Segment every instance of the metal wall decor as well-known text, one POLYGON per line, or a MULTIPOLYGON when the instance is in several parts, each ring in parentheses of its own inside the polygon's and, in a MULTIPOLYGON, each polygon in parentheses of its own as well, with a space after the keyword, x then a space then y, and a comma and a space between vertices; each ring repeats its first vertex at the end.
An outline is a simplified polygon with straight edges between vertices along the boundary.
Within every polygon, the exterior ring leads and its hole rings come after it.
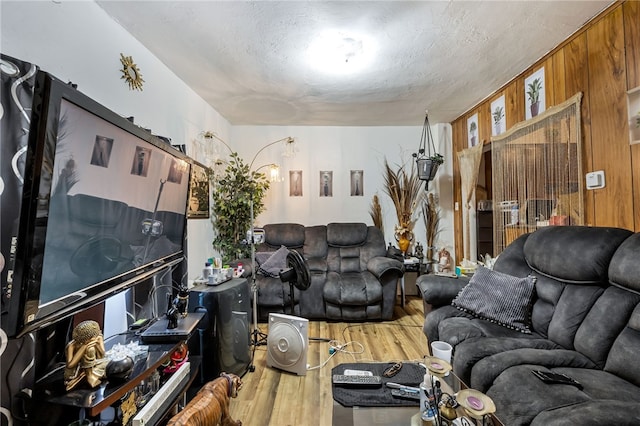
POLYGON ((130 90, 143 90, 142 85, 143 87, 144 80, 142 79, 142 75, 138 67, 134 62, 131 56, 124 56, 121 52, 120 59, 123 67, 121 70, 122 74, 121 79, 123 79, 128 83, 130 90))

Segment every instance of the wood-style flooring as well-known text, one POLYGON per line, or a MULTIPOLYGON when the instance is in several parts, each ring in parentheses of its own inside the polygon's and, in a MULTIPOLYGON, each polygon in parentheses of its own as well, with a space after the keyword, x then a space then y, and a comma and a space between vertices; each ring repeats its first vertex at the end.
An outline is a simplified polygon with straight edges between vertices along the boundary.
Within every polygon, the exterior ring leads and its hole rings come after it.
MULTIPOLYGON (((266 346, 258 346, 255 352, 255 372, 249 372, 243 376, 243 386, 237 398, 231 401, 231 415, 234 420, 241 420, 244 426, 332 426, 333 401, 331 387, 331 369, 341 363, 360 362, 380 362, 414 360, 421 361, 428 352, 427 340, 422 331, 424 319, 422 299, 415 296, 408 296, 405 308, 396 305, 393 321, 358 323, 312 321, 309 325, 309 337, 330 338, 346 348, 329 357, 330 343, 310 341, 307 362, 312 367, 325 365, 319 368, 309 370, 304 377, 266 367, 266 346)), ((259 324, 260 331, 267 332, 267 324, 259 324)))

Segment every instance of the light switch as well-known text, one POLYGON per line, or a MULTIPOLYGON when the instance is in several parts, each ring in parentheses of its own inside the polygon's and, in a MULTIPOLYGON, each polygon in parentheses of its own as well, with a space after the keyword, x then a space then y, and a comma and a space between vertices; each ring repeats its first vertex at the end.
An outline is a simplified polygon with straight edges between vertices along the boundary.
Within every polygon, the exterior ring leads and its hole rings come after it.
POLYGON ((586 174, 586 188, 589 190, 604 188, 605 184, 605 180, 604 171, 600 169, 600 171, 591 172, 586 174))

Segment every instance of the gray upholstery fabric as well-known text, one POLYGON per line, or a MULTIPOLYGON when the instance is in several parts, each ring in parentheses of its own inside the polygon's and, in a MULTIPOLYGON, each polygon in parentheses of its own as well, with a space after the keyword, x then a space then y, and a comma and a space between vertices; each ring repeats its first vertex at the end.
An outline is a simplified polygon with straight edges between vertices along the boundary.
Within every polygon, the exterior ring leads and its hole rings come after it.
POLYGON ((633 403, 611 400, 596 400, 567 406, 563 406, 547 410, 539 414, 530 425, 535 426, 541 426, 592 425, 596 426, 605 425, 628 426, 637 426, 640 422, 640 402, 631 402, 633 403))
POLYGON ((526 333, 530 333, 530 319, 531 305, 535 282, 535 278, 531 276, 519 278, 501 272, 488 269, 479 265, 468 285, 464 287, 452 302, 452 305, 477 317, 526 333))
POLYGON ((344 247, 359 246, 364 244, 367 236, 367 225, 363 223, 331 223, 327 225, 327 241, 330 246, 337 247, 344 247))
POLYGON ((265 236, 265 244, 277 248, 281 246, 285 246, 289 248, 299 248, 303 246, 305 239, 305 231, 304 226, 299 224, 284 223, 282 224, 268 224, 264 226, 265 236))
MULTIPOLYGON (((424 331, 430 341, 435 339, 447 341, 454 346, 453 357, 453 371, 474 388, 485 391, 495 402, 499 419, 506 425, 640 424, 640 365, 637 361, 640 347, 640 236, 624 229, 567 226, 542 228, 531 234, 517 238, 499 257, 494 268, 517 277, 532 273, 537 277, 532 317, 533 335, 513 336, 515 332, 477 318, 472 318, 450 306, 435 307, 425 318, 424 331), (534 369, 551 370, 567 374, 580 382, 585 388, 580 390, 573 386, 543 383, 530 372, 534 369)), ((448 290, 437 280, 426 277, 420 281, 421 292, 432 300, 446 299, 448 290)))
POLYGON ((636 361, 639 353, 640 355, 640 305, 637 305, 630 317, 628 324, 619 335, 615 341, 608 356, 604 370, 617 375, 640 387, 640 363, 636 361))
POLYGON ((608 287, 595 303, 580 326, 575 336, 574 348, 589 357, 599 368, 603 368, 614 341, 627 324, 635 307, 640 303, 640 295, 636 295, 615 287, 608 287))
MULTIPOLYGON (((310 319, 363 320, 388 320, 392 318, 396 297, 396 285, 403 272, 403 263, 385 257, 386 247, 383 234, 378 228, 361 223, 336 223, 306 227, 299 224, 282 223, 264 225, 266 242, 256 247, 258 253, 272 253, 281 245, 301 252, 308 264, 311 277, 311 286, 305 291, 293 289, 294 314, 310 319)), ((281 283, 279 277, 258 276, 256 281, 258 289, 257 303, 260 321, 266 321, 270 312, 291 313, 291 300, 289 283, 281 283)))
POLYGON ((638 254, 640 253, 640 233, 636 233, 627 239, 619 246, 609 267, 609 279, 612 284, 621 286, 640 293, 640 281, 636 278, 640 276, 640 263, 638 254))
POLYGON ((474 369, 475 365, 494 355, 504 352, 510 352, 522 349, 559 349, 558 345, 533 334, 528 335, 511 331, 512 336, 496 333, 492 336, 469 338, 456 345, 453 361, 453 366, 457 376, 465 383, 471 387, 485 392, 498 374, 495 373, 497 363, 488 364, 486 372, 482 368, 474 369))
POLYGON ((552 226, 539 229, 530 235, 524 245, 524 252, 527 262, 532 269, 540 273, 569 283, 594 284, 598 285, 607 281, 608 267, 610 261, 618 246, 633 233, 624 229, 600 227, 558 226, 552 226))
POLYGON ((492 386, 494 381, 502 372, 511 367, 526 364, 541 366, 548 368, 563 367, 574 367, 584 369, 592 369, 596 367, 589 359, 579 352, 562 349, 558 349, 552 346, 551 342, 542 340, 531 340, 525 343, 536 343, 530 348, 508 349, 483 358, 476 363, 472 370, 470 382, 470 386, 475 389, 485 392, 492 386))

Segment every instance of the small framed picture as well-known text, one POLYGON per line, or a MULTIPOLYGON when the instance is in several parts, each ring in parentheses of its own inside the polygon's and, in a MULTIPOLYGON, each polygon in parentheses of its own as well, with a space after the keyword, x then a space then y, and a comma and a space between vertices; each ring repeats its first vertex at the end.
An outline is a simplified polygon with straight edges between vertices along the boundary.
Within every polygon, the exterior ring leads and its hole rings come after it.
POLYGON ((350 170, 350 196, 364 196, 363 179, 363 170, 350 170))
POLYGON ((333 171, 319 171, 319 197, 333 197, 333 171))
POLYGON ((290 170, 289 175, 290 182, 289 195, 291 197, 303 197, 303 191, 302 182, 303 174, 302 170, 290 170))
POLYGON ((192 165, 192 169, 189 196, 189 205, 187 215, 188 219, 200 219, 209 218, 209 212, 210 208, 209 199, 209 184, 208 171, 206 167, 200 163, 194 162, 192 165))

